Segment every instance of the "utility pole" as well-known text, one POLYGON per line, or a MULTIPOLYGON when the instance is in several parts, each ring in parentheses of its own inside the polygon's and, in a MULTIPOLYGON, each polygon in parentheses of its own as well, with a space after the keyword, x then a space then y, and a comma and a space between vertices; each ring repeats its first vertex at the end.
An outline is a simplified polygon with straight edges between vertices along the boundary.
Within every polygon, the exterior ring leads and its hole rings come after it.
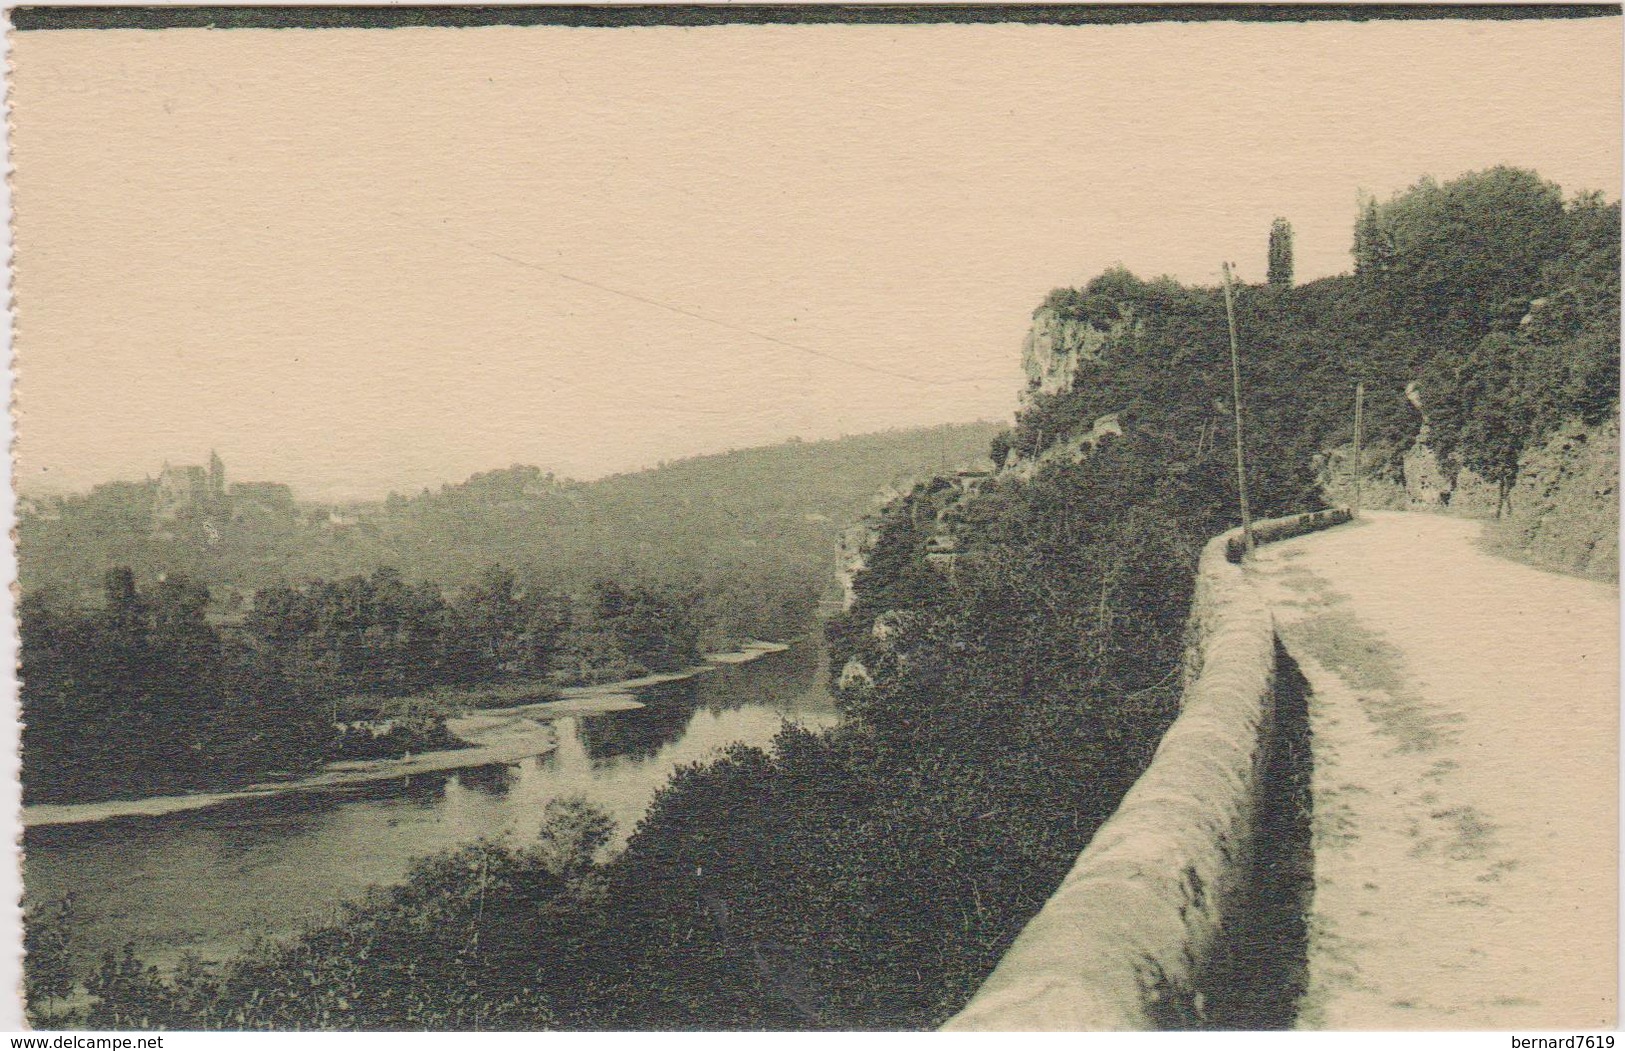
POLYGON ((1361 507, 1362 466, 1361 459, 1363 428, 1363 382, 1357 382, 1355 398, 1354 433, 1354 478, 1352 511, 1355 516, 1359 515, 1361 507))
POLYGON ((1239 356, 1239 346, 1235 318, 1230 263, 1221 263, 1224 281, 1224 293, 1231 352, 1233 408, 1238 489, 1245 553, 1250 556, 1254 547, 1246 481, 1243 436, 1243 421, 1239 356))

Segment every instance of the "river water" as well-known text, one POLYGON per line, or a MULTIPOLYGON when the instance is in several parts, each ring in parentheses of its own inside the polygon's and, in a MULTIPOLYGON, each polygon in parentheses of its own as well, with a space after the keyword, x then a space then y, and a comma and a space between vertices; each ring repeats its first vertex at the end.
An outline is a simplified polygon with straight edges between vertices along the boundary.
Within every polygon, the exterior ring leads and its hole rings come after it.
POLYGON ((483 838, 519 843, 534 840, 549 799, 582 795, 615 819, 622 842, 677 767, 714 756, 734 742, 766 746, 786 720, 817 729, 835 725, 837 712, 827 690, 820 646, 810 641, 744 663, 724 664, 694 678, 642 687, 631 693, 644 706, 585 715, 527 716, 542 725, 531 754, 496 763, 226 802, 160 816, 134 816, 29 827, 25 833, 24 879, 30 901, 43 904, 74 894, 72 952, 82 965, 130 941, 144 959, 167 966, 189 951, 209 960, 227 957, 259 936, 279 937, 333 917, 342 902, 360 898, 369 885, 400 882, 416 859, 483 838))

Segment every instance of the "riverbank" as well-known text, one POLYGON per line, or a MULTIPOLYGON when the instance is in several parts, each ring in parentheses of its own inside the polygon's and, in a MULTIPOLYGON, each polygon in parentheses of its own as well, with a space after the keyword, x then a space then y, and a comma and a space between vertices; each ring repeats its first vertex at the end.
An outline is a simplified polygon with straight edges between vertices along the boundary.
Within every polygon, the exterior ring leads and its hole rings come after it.
POLYGON ((705 655, 706 663, 674 672, 653 674, 618 682, 559 689, 559 699, 501 708, 484 708, 447 719, 447 729, 471 747, 428 752, 402 759, 340 761, 326 764, 319 773, 286 781, 267 781, 228 791, 185 793, 136 799, 72 804, 35 804, 22 808, 23 828, 77 824, 133 817, 158 817, 238 801, 269 798, 294 793, 328 791, 373 782, 514 761, 552 750, 557 744, 551 720, 644 707, 633 695, 639 689, 707 674, 722 666, 742 664, 789 649, 789 643, 752 641, 736 651, 705 655))
POLYGON ((24 884, 37 915, 51 917, 53 903, 73 895, 73 912, 66 925, 73 967, 83 976, 97 968, 105 952, 133 943, 139 960, 171 974, 188 954, 211 964, 232 958, 261 938, 277 940, 341 920, 344 903, 364 901, 370 887, 398 886, 423 859, 483 840, 518 847, 534 842, 550 800, 583 798, 615 822, 614 850, 631 833, 676 770, 707 761, 735 746, 769 749, 786 721, 817 731, 834 726, 840 715, 827 688, 827 664, 815 639, 784 652, 641 690, 625 709, 580 716, 582 699, 527 714, 547 727, 533 738, 514 715, 469 714, 490 720, 477 733, 487 744, 542 742, 545 749, 511 762, 385 779, 365 785, 252 799, 158 817, 31 827, 24 832, 24 884))

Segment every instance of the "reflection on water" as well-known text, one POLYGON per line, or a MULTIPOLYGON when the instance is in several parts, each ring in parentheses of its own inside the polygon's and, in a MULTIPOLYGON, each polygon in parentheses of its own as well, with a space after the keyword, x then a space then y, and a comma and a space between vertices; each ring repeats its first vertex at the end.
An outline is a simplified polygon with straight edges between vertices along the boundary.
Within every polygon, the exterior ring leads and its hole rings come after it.
POLYGON ((815 646, 803 643, 777 658, 771 656, 743 665, 720 665, 713 673, 643 688, 636 695, 646 708, 600 713, 575 720, 575 735, 594 768, 619 769, 622 763, 649 760, 679 741, 698 743, 713 751, 739 740, 757 741, 757 715, 774 725, 786 718, 808 725, 832 725, 837 711, 823 687, 824 678, 815 646), (758 711, 744 724, 718 718, 729 712, 741 712, 746 707, 758 711))
POLYGON ((25 837, 25 882, 30 898, 44 903, 73 892, 77 906, 74 953, 85 963, 129 941, 154 962, 171 963, 185 950, 218 959, 260 935, 277 936, 335 915, 341 902, 358 898, 369 884, 399 882, 416 858, 485 837, 519 843, 535 838, 546 802, 563 795, 582 794, 614 818, 622 842, 676 767, 711 757, 734 742, 766 746, 786 719, 817 728, 835 724, 837 712, 825 690, 818 647, 808 643, 684 681, 646 688, 637 694, 646 708, 554 720, 556 748, 520 761, 356 786, 347 790, 248 800, 169 816, 30 828, 25 837))
POLYGON ((457 781, 461 787, 486 794, 498 799, 506 794, 518 778, 518 764, 493 764, 486 766, 468 768, 458 772, 457 781))
POLYGON ((595 765, 607 766, 618 760, 643 760, 658 754, 663 746, 681 737, 695 712, 693 680, 652 688, 638 696, 648 704, 646 709, 604 713, 579 720, 577 735, 587 755, 595 765), (648 696, 656 693, 668 695, 659 697, 648 696))

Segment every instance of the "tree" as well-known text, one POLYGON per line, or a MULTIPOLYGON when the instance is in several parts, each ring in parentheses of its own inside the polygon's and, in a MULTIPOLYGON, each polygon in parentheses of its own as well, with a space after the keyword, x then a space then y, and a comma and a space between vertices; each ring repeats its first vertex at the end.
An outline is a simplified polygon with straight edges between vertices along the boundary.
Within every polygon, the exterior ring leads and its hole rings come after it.
POLYGON ((1364 199, 1354 230, 1354 242, 1352 253, 1354 257, 1356 275, 1369 278, 1382 271, 1388 263, 1391 256, 1391 244, 1382 230, 1375 197, 1364 199))
POLYGON ((61 1003, 73 994, 78 979, 72 966, 70 935, 75 918, 74 895, 70 894, 46 907, 30 905, 24 912, 25 981, 26 1005, 30 1020, 37 1028, 59 1026, 70 1020, 62 1016, 61 1003))
POLYGON ((1569 232, 1560 188, 1528 170, 1500 167, 1467 174, 1442 185, 1428 177, 1380 206, 1373 204, 1356 228, 1357 265, 1362 278, 1371 281, 1387 300, 1390 310, 1426 339, 1463 348, 1471 346, 1501 322, 1516 323, 1526 309, 1543 265, 1564 251, 1569 232))
POLYGON ((515 575, 505 567, 493 565, 485 568, 472 586, 467 589, 457 607, 473 651, 475 667, 470 670, 470 678, 481 679, 492 677, 522 655, 519 648, 525 620, 515 575))
POLYGON ((1293 232, 1291 224, 1284 218, 1277 217, 1273 222, 1269 238, 1268 261, 1268 282, 1271 287, 1281 289, 1291 288, 1293 284, 1294 269, 1293 248, 1293 232))
POLYGON ((133 572, 127 565, 108 569, 104 575, 104 591, 106 615, 109 625, 117 631, 134 632, 144 618, 144 608, 138 597, 133 572))

